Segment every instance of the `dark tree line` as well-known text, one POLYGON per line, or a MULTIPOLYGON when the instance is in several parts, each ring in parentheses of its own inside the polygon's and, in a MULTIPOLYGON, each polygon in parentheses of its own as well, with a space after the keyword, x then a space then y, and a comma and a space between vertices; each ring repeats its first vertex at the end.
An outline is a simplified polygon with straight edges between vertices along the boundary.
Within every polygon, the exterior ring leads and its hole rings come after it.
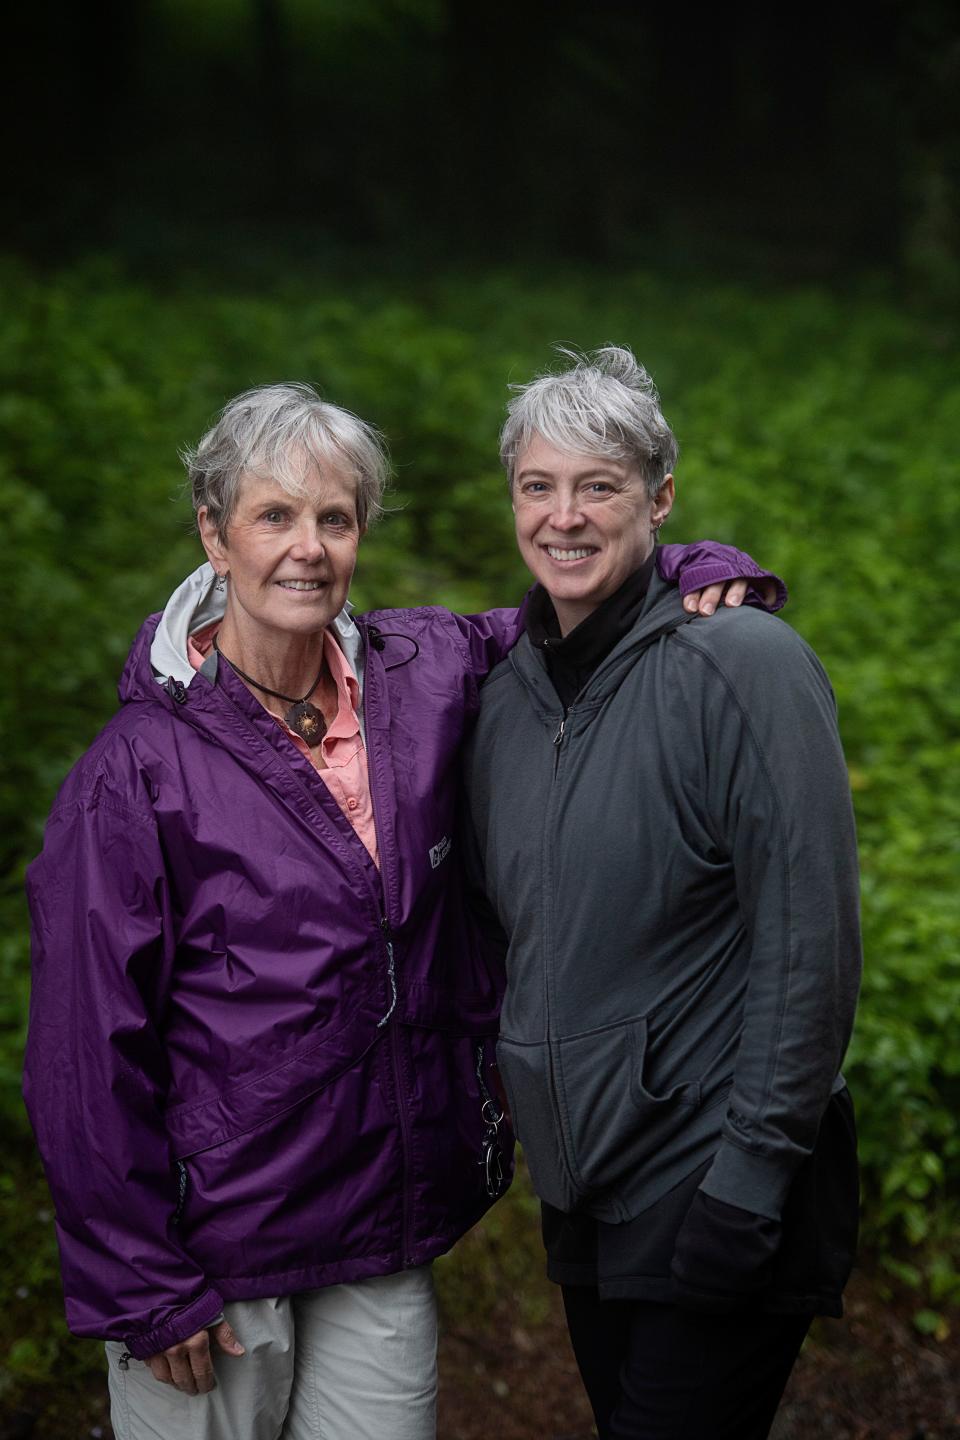
POLYGON ((960 187, 960 22, 950 0, 880 0, 868 6, 704 6, 573 0, 351 0, 242 0, 192 4, 177 0, 102 0, 96 7, 54 0, 14 9, 7 189, 10 242, 52 259, 97 246, 147 245, 150 235, 246 232, 297 231, 334 247, 371 246, 441 262, 463 256, 618 260, 670 251, 697 261, 715 252, 807 271, 955 258, 960 187))

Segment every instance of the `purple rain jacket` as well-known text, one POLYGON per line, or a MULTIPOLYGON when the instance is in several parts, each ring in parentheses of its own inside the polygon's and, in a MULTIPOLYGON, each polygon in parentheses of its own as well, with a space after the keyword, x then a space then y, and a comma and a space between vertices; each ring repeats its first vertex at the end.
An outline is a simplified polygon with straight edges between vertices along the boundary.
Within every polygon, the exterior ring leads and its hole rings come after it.
MULTIPOLYGON (((218 1316, 224 1300, 290 1293, 420 1265, 448 1249, 491 1204, 484 1178, 484 1102, 503 980, 477 942, 454 846, 458 748, 478 708, 478 683, 517 639, 523 612, 507 610, 464 618, 437 607, 383 611, 334 623, 362 681, 364 727, 381 865, 379 872, 319 776, 225 663, 191 671, 185 637, 217 614, 210 567, 202 565, 138 634, 120 684, 122 707, 64 781, 27 880, 33 923, 33 980, 24 1092, 55 1203, 68 1324, 77 1335, 121 1340, 141 1360, 189 1336, 218 1316)), ((688 589, 737 575, 766 576, 747 555, 705 542, 658 548, 659 571, 688 589)))

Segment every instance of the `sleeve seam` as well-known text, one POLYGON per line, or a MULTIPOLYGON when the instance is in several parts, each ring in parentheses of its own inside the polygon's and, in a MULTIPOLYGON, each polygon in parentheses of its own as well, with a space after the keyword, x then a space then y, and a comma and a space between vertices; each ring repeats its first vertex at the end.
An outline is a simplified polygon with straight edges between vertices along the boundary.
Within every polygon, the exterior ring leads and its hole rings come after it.
POLYGON ((121 819, 129 821, 147 829, 153 829, 155 821, 153 814, 139 811, 108 795, 102 794, 102 776, 98 775, 94 781, 82 794, 63 801, 54 807, 50 816, 51 821, 66 817, 72 811, 106 811, 121 819))
MULTIPOLYGON (((713 657, 693 643, 679 630, 673 635, 679 644, 698 657, 712 669, 735 704, 758 759, 776 811, 781 851, 783 922, 785 936, 783 950, 786 957, 786 973, 778 1011, 775 1043, 765 1083, 764 1109, 754 1122, 760 1127, 765 1123, 778 1071, 785 1019, 788 1008, 794 968, 792 929, 792 906, 791 879, 787 854, 785 818, 782 803, 763 748, 757 735, 748 712, 732 681, 713 657)), ((745 1154, 754 1153, 737 1146, 745 1154)))

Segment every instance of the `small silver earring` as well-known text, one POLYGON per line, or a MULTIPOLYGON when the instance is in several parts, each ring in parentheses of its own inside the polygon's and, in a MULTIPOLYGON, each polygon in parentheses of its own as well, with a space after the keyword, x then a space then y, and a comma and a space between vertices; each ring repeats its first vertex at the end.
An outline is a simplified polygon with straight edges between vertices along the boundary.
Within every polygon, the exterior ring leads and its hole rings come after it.
POLYGON ((214 588, 216 592, 222 592, 226 590, 226 576, 218 572, 216 582, 214 588))

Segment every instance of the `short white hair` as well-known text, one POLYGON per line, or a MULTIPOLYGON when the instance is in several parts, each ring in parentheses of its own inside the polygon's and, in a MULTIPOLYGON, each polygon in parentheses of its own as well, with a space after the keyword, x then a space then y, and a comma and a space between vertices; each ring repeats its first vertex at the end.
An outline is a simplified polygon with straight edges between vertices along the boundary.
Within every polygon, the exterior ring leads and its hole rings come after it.
POLYGON ((636 465, 643 478, 650 498, 655 498, 676 463, 679 451, 676 439, 661 410, 658 391, 647 371, 628 348, 609 345, 588 354, 557 346, 557 353, 575 363, 561 373, 545 373, 526 384, 510 386, 516 393, 508 405, 508 417, 501 432, 500 455, 512 490, 517 459, 537 435, 566 453, 594 455, 636 465))
POLYGON ((250 389, 228 402, 212 427, 194 448, 180 452, 187 469, 195 513, 204 505, 222 540, 237 504, 245 474, 274 479, 288 494, 303 494, 312 466, 336 466, 354 477, 357 486, 356 505, 359 528, 366 529, 382 512, 382 499, 390 468, 386 444, 377 429, 347 410, 323 400, 311 385, 300 383, 281 383, 250 389))

